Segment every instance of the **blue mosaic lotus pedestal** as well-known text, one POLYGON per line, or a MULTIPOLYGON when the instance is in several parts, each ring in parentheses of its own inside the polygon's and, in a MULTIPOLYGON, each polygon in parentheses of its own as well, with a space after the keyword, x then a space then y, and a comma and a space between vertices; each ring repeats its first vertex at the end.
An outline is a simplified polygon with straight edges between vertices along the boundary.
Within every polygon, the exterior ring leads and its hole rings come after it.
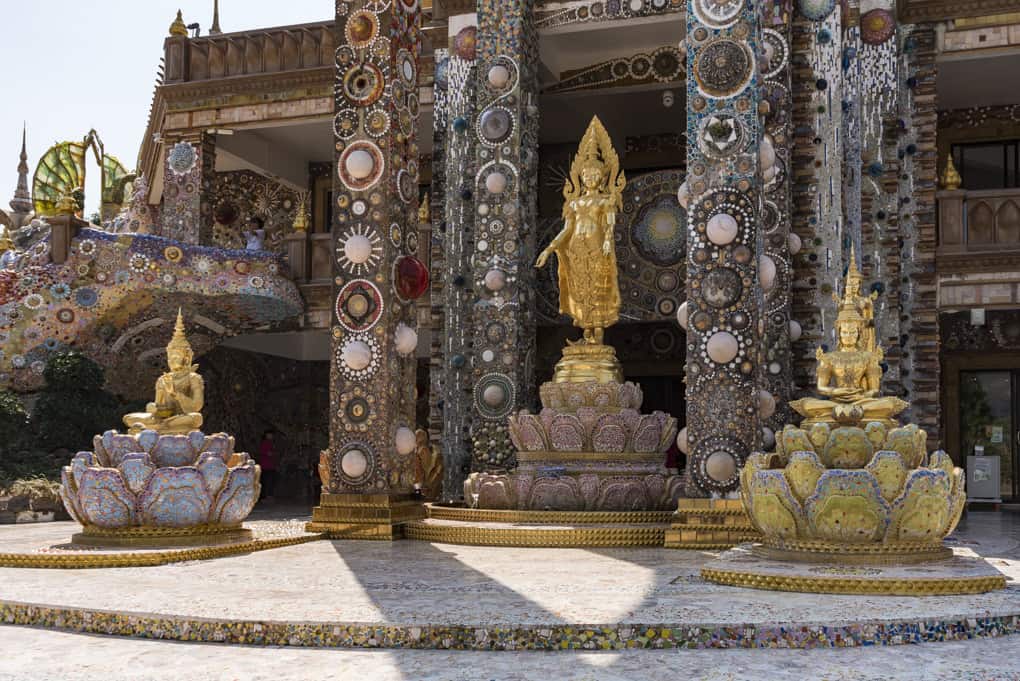
POLYGON ((260 469, 247 453, 234 452, 234 438, 222 433, 210 435, 197 431, 184 435, 162 435, 148 429, 135 436, 111 431, 94 437, 94 451, 78 453, 62 471, 61 497, 70 515, 83 525, 83 532, 73 536, 74 543, 116 546, 160 546, 231 543, 250 539, 252 534, 241 525, 257 501, 260 489, 260 469))

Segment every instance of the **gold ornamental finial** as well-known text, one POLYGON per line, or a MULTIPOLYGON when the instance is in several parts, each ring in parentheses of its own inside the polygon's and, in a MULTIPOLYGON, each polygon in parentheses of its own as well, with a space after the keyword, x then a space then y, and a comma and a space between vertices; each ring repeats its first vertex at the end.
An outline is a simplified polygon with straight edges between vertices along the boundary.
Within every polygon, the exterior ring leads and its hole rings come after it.
POLYGON ((174 350, 183 350, 189 357, 193 357, 193 351, 186 336, 183 317, 181 309, 179 308, 174 331, 173 336, 166 348, 168 355, 174 350))
POLYGON ((418 214, 419 224, 427 224, 431 222, 430 211, 430 197, 427 191, 422 199, 418 209, 418 214))
POLYGON ((293 222, 292 227, 295 232, 304 232, 307 230, 308 222, 308 214, 306 209, 305 200, 302 200, 299 206, 297 213, 293 222))
POLYGON ((188 37, 187 27, 184 22, 181 9, 178 9, 176 17, 169 29, 170 36, 188 37))
POLYGON ((78 204, 74 197, 69 194, 64 194, 59 200, 56 206, 56 215, 75 215, 78 210, 78 204))
POLYGON ((958 190, 962 183, 962 179, 956 168, 951 154, 947 157, 947 162, 941 180, 942 187, 947 190, 958 190))

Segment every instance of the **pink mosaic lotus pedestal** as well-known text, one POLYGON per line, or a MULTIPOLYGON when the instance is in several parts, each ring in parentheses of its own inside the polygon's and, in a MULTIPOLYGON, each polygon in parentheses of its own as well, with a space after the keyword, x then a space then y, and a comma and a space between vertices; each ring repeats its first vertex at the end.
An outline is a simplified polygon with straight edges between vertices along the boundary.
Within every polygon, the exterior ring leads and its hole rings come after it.
POLYGON ((240 525, 256 504, 260 488, 260 469, 247 453, 234 452, 234 438, 222 433, 210 435, 197 431, 184 435, 164 435, 148 430, 134 436, 110 431, 94 438, 94 451, 78 453, 62 472, 61 496, 68 511, 84 528, 72 538, 74 543, 104 546, 161 546, 232 543, 251 539, 251 532, 240 525))
POLYGON ((540 388, 543 409, 538 415, 523 411, 510 418, 509 427, 511 438, 517 450, 517 468, 509 474, 474 473, 465 483, 465 502, 475 508, 560 511, 675 511, 682 489, 682 478, 665 467, 666 454, 677 433, 676 419, 662 412, 639 413, 643 397, 639 387, 632 383, 547 383, 540 388))

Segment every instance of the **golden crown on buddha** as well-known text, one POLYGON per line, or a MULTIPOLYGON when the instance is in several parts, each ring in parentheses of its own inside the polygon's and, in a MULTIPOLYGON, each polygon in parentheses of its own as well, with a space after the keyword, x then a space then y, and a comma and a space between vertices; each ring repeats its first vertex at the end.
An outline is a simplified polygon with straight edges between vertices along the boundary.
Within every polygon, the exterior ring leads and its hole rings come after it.
POLYGON ((893 427, 898 425, 894 417, 908 407, 908 403, 898 398, 881 396, 882 362, 885 354, 876 341, 873 301, 877 294, 866 296, 861 293, 862 276, 857 268, 854 248, 850 247, 850 260, 843 297, 833 296, 839 305, 836 323, 837 349, 826 353, 821 347, 816 349, 816 388, 820 397, 802 399, 791 402, 791 406, 804 417, 801 428, 818 423, 853 425, 865 421, 877 421, 893 427))

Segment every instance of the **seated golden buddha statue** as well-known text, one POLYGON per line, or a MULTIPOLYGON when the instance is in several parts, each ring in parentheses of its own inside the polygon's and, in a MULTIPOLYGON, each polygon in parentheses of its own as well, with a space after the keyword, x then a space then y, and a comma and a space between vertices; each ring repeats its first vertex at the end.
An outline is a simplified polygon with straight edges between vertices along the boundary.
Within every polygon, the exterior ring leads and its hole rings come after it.
POLYGON ((137 434, 144 430, 153 430, 163 434, 184 434, 200 429, 203 419, 201 412, 204 402, 204 382, 200 375, 196 373, 197 365, 192 365, 193 351, 186 337, 182 315, 179 310, 172 339, 166 348, 169 371, 157 379, 155 390, 155 401, 148 404, 145 412, 128 414, 122 419, 131 434, 137 434))
POLYGON ((893 418, 907 407, 908 403, 897 398, 881 396, 882 361, 885 353, 876 343, 873 315, 873 296, 864 297, 860 292, 861 276, 856 266, 854 250, 851 250, 847 281, 842 301, 837 297, 839 307, 836 325, 838 343, 836 351, 827 352, 817 348, 816 385, 820 398, 805 398, 791 402, 791 406, 804 417, 801 427, 822 423, 851 425, 864 421, 878 421, 895 428, 898 424, 893 418))

